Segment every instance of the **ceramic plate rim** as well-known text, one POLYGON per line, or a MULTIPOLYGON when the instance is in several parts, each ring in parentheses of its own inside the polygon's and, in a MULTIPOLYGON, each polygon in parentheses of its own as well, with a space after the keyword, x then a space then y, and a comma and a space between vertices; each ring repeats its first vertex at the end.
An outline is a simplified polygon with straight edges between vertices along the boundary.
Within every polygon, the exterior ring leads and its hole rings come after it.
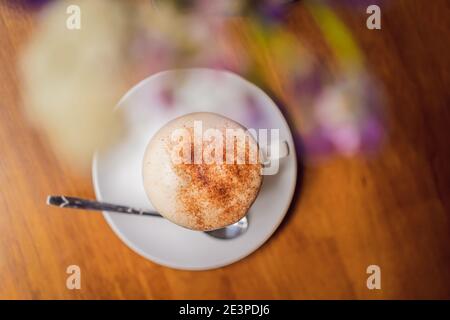
MULTIPOLYGON (((257 90, 259 94, 266 96, 270 102, 271 107, 274 108, 281 120, 288 129, 287 131, 288 137, 286 138, 292 142, 289 146, 292 150, 292 161, 295 163, 294 168, 294 177, 289 186, 289 200, 285 204, 281 214, 278 220, 267 234, 265 238, 256 245, 237 256, 226 261, 205 267, 188 267, 158 257, 146 252, 135 245, 120 231, 111 218, 111 213, 103 211, 102 214, 109 226, 120 240, 133 251, 146 259, 163 266, 177 270, 198 271, 213 270, 233 264, 245 258, 255 252, 269 240, 278 228, 284 219, 290 207, 294 196, 297 183, 298 167, 298 163, 295 145, 291 129, 285 117, 279 108, 270 96, 257 86, 239 75, 229 71, 204 68, 186 68, 182 69, 172 69, 159 72, 148 76, 140 81, 125 93, 116 105, 115 109, 120 108, 130 95, 141 88, 146 82, 155 77, 159 77, 165 74, 179 71, 186 72, 195 72, 205 70, 222 73, 226 73, 245 82, 247 86, 250 86, 257 90)), ((94 154, 92 164, 92 179, 95 196, 98 201, 103 201, 101 191, 99 185, 97 168, 98 164, 98 150, 94 154)), ((228 240, 219 240, 223 242, 228 240)))

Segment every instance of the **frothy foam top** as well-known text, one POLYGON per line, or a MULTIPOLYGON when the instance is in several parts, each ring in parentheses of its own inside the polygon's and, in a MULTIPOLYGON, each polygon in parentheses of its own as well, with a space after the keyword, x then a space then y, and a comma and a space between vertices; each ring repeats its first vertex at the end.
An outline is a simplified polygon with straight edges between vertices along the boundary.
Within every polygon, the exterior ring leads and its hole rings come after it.
MULTIPOLYGON (((226 129, 245 129, 241 125, 230 119, 211 113, 192 113, 171 121, 156 133, 149 143, 144 156, 143 171, 144 187, 150 200, 158 212, 171 221, 187 228, 206 231, 221 228, 236 222, 245 215, 256 197, 262 183, 261 166, 258 162, 241 164, 224 162, 178 163, 173 161, 173 131, 179 129, 185 129, 193 133, 194 121, 201 121, 204 131, 212 127, 221 131, 225 139, 226 129)), ((257 150, 257 143, 249 133, 245 132, 247 139, 245 154, 247 160, 250 148, 257 150)), ((223 154, 224 159, 230 151, 224 147, 223 154)), ((193 145, 191 158, 195 149, 193 145)), ((235 147, 233 155, 237 156, 235 147)))

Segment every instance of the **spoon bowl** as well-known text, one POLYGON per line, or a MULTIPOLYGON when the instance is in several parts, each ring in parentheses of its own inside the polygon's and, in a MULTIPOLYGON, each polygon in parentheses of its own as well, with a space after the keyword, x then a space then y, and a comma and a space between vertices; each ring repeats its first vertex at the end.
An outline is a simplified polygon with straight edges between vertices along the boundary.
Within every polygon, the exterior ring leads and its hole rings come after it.
POLYGON ((237 222, 231 225, 218 229, 210 231, 206 231, 205 233, 212 237, 220 239, 227 240, 232 239, 238 237, 247 231, 247 230, 249 226, 248 218, 245 216, 237 222))

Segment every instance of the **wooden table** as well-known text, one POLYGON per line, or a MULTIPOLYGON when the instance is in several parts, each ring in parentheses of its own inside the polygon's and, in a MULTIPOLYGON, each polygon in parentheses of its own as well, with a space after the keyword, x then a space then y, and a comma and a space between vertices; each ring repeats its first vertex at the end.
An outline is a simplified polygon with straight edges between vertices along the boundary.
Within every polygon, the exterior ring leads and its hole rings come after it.
MULTIPOLYGON (((450 118, 450 66, 448 41, 450 37, 449 4, 446 0, 421 1, 397 0, 383 4, 382 31, 370 31, 365 26, 365 10, 338 9, 340 15, 354 32, 366 55, 368 62, 388 92, 387 107, 390 116, 389 139, 381 154, 371 159, 335 159, 318 166, 306 167, 302 191, 283 225, 263 247, 242 261, 221 269, 203 272, 176 271, 155 264, 135 254, 118 239, 100 214, 83 213, 69 214, 45 205, 46 194, 69 194, 94 198, 90 177, 82 176, 57 159, 46 140, 24 120, 15 64, 20 50, 33 30, 32 13, 13 9, 2 2, 0 12, 0 298, 49 299, 116 299, 135 298, 158 299, 185 298, 282 298, 292 299, 343 298, 375 299, 382 298, 450 298, 450 146, 449 142, 450 118), (66 267, 72 264, 80 265, 82 272, 82 290, 67 290, 66 285, 66 267), (366 268, 373 263, 381 267, 382 290, 368 290, 366 268)), ((294 29, 307 30, 314 27, 300 19, 293 21, 294 29)))

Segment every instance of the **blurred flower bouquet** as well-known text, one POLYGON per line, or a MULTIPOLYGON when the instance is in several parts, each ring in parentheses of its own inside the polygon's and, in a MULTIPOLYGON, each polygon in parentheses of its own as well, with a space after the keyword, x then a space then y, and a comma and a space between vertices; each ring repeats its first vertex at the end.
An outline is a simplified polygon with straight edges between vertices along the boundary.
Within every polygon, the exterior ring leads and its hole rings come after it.
MULTIPOLYGON (((79 164, 89 164, 93 152, 114 142, 123 129, 120 112, 112 112, 117 102, 131 84, 159 71, 184 67, 203 67, 229 70, 247 78, 273 93, 292 122, 294 130, 310 161, 335 154, 353 155, 359 152, 376 149, 382 137, 381 98, 380 90, 365 69, 362 55, 345 26, 324 1, 303 1, 290 4, 283 0, 250 1, 234 0, 149 1, 145 0, 120 1, 116 0, 63 0, 40 2, 39 25, 21 59, 23 90, 28 113, 34 123, 45 130, 53 143, 66 157, 79 164), (305 43, 289 30, 285 22, 293 6, 302 6, 317 25, 333 54, 333 63, 323 63, 305 43), (66 7, 76 4, 81 8, 82 29, 74 31, 66 28, 66 7)), ((168 105, 180 79, 161 91, 161 98, 168 105)), ((253 101, 248 99, 248 109, 251 113, 253 101)))

